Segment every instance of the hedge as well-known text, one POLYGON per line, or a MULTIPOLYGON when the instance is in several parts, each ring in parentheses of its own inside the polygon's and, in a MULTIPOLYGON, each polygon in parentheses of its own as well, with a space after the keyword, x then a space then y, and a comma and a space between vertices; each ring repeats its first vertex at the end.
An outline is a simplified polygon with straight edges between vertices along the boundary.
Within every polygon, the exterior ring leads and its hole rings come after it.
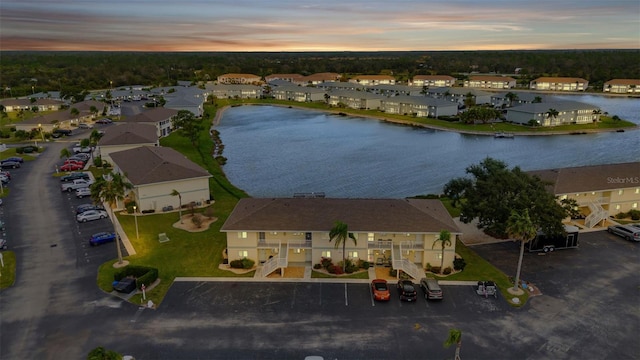
POLYGON ((114 280, 119 281, 127 277, 131 276, 136 278, 136 286, 139 290, 141 288, 142 284, 149 285, 156 281, 158 277, 158 269, 151 267, 136 265, 129 265, 114 274, 114 280))

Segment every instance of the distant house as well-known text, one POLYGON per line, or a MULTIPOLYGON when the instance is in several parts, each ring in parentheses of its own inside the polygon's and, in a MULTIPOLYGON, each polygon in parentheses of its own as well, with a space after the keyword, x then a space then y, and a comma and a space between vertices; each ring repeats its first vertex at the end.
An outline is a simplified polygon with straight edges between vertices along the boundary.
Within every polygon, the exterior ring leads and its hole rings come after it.
POLYGON ((180 153, 170 148, 150 146, 142 146, 127 150, 115 152, 110 154, 116 172, 120 173, 134 186, 131 193, 141 211, 149 210, 160 211, 165 207, 170 206, 177 209, 180 204, 180 197, 170 195, 174 189, 180 193, 181 201, 183 205, 191 203, 202 204, 210 200, 209 181, 210 175, 207 171, 191 161, 180 153))
POLYGON ((305 76, 299 79, 293 81, 293 84, 306 86, 311 85, 317 85, 324 82, 332 82, 341 80, 341 75, 337 73, 332 73, 328 72, 326 73, 316 73, 311 75, 305 76))
POLYGON ((491 97, 492 93, 472 88, 467 88, 452 87, 448 88, 437 88, 427 89, 424 95, 457 103, 461 106, 464 105, 466 99, 470 97, 474 100, 475 104, 491 104, 491 97))
POLYGON ((457 104, 449 101, 422 96, 394 96, 382 99, 380 107, 385 113, 407 115, 414 115, 417 117, 426 117, 437 118, 440 116, 455 116, 458 112, 458 108, 457 104))
POLYGON ((6 99, 0 100, 0 105, 4 106, 5 112, 15 112, 20 110, 27 111, 31 111, 35 107, 39 112, 46 111, 55 111, 60 110, 64 103, 63 101, 44 98, 32 98, 36 100, 32 103, 31 98, 22 98, 20 99, 6 99))
POLYGON ((424 277, 426 265, 440 266, 442 251, 441 244, 437 241, 440 231, 445 230, 451 232, 451 243, 444 248, 444 267, 453 267, 456 239, 460 231, 440 201, 421 199, 342 199, 320 198, 246 198, 240 200, 221 228, 221 232, 226 234, 229 260, 248 258, 262 264, 257 275, 263 277, 278 269, 286 269, 291 263, 304 264, 309 267, 321 262, 321 258, 331 258, 335 264, 344 257, 353 261, 364 260, 381 267, 388 265, 407 274, 417 280, 424 277), (336 248, 330 240, 329 233, 337 220, 346 224, 357 240, 357 246, 348 238, 345 246, 346 252, 342 254, 342 247, 336 248))
POLYGON ((511 122, 523 124, 527 124, 532 120, 536 121, 540 126, 555 126, 567 124, 582 124, 596 122, 600 120, 600 109, 596 106, 580 102, 570 101, 559 101, 557 102, 533 103, 512 107, 507 109, 506 119, 511 122), (551 111, 553 109, 557 111, 557 115, 553 115, 551 111))
POLYGON ((315 87, 329 91, 339 90, 360 91, 366 91, 367 87, 363 85, 356 83, 344 82, 328 81, 324 82, 318 83, 315 87))
POLYGON ((471 76, 466 80, 464 82, 464 87, 478 88, 497 89, 510 89, 516 87, 516 81, 514 78, 506 76, 476 75, 478 76, 471 76))
POLYGON ((185 87, 166 95, 165 98, 166 102, 164 106, 166 108, 179 111, 184 110, 189 111, 197 117, 201 117, 204 112, 204 103, 206 100, 206 91, 197 87, 185 87))
POLYGON ((111 125, 105 128, 105 132, 98 142, 97 151, 100 157, 109 163, 113 162, 110 156, 111 153, 130 149, 142 146, 159 146, 157 128, 152 123, 123 123, 125 124, 111 125))
POLYGON ((365 90, 369 92, 386 96, 409 95, 422 96, 421 91, 421 89, 414 87, 403 85, 390 85, 381 84, 377 85, 367 86, 366 85, 365 90))
POLYGON ((252 84, 256 85, 261 83, 261 77, 257 75, 251 74, 228 73, 228 74, 221 75, 217 77, 218 84, 252 84))
POLYGON ((584 79, 580 78, 568 77, 540 77, 530 82, 529 88, 532 90, 561 91, 585 91, 588 86, 588 81, 584 79))
POLYGON ((41 127, 44 132, 49 132, 57 128, 72 128, 83 122, 90 122, 108 106, 105 103, 93 100, 89 100, 71 104, 68 109, 56 111, 45 115, 35 117, 15 124, 17 130, 22 130, 29 131, 35 128, 41 127))
POLYGON ((450 87, 455 86, 456 80, 454 77, 446 75, 415 75, 409 85, 411 86, 420 87, 426 86, 427 87, 450 87))
POLYGON ((276 80, 282 80, 293 83, 301 80, 304 76, 300 74, 270 74, 272 75, 265 76, 265 80, 268 84, 276 80))
POLYGON ((356 109, 376 110, 380 108, 381 101, 384 97, 382 96, 362 91, 336 90, 328 93, 329 97, 328 101, 329 105, 334 106, 344 105, 349 108, 356 109))
POLYGON ((614 79, 608 81, 604 83, 602 92, 612 93, 627 94, 636 94, 640 93, 640 79, 614 79))
POLYGON ((207 85, 206 87, 210 94, 216 98, 223 99, 256 99, 261 97, 263 93, 263 88, 259 86, 247 84, 242 85, 238 84, 219 84, 215 85, 207 85))
POLYGON ((393 76, 385 75, 359 75, 352 78, 347 81, 351 83, 355 83, 367 86, 382 85, 393 85, 397 82, 393 76))
POLYGON ((582 213, 586 216, 584 225, 588 228, 594 227, 610 216, 638 208, 640 203, 640 162, 610 164, 529 171, 528 173, 551 183, 551 190, 554 195, 558 196, 560 200, 568 198, 576 200, 582 213))
POLYGON ((160 107, 158 108, 154 108, 124 119, 123 122, 130 123, 147 123, 154 124, 156 127, 158 137, 164 137, 169 135, 172 130, 172 118, 179 113, 177 110, 160 107))
POLYGON ((548 99, 544 94, 529 92, 516 92, 512 93, 515 97, 511 99, 507 96, 508 92, 503 92, 491 95, 491 104, 495 107, 511 107, 518 106, 524 104, 539 102, 544 102, 548 99))
POLYGON ((271 94, 275 99, 302 102, 321 101, 325 101, 326 90, 320 88, 303 86, 287 85, 289 86, 278 86, 271 89, 271 94))

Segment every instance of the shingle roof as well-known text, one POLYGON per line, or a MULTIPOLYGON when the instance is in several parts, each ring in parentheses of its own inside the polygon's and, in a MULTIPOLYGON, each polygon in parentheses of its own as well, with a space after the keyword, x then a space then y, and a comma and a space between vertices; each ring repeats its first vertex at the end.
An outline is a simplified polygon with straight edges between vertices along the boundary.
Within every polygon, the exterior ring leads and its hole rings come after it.
POLYGON ((111 126, 106 128, 105 133, 98 143, 99 146, 117 145, 136 144, 142 144, 155 143, 158 139, 156 127, 152 124, 140 123, 126 123, 124 124, 111 126))
POLYGON ((455 78, 451 76, 447 75, 417 75, 413 77, 414 82, 416 80, 455 80, 455 78))
POLYGON ((604 83, 604 85, 635 85, 640 86, 640 79, 613 79, 604 83))
POLYGON ((541 77, 536 79, 535 78, 534 82, 539 83, 543 82, 554 83, 564 83, 589 82, 586 80, 581 78, 571 77, 541 77))
POLYGON ((585 103, 574 101, 556 101, 554 102, 530 103, 514 106, 508 109, 508 111, 531 113, 537 114, 542 113, 546 113, 550 109, 554 109, 558 111, 590 110, 594 110, 599 108, 597 106, 585 103))
POLYGON ((141 146, 133 149, 111 153, 110 156, 115 164, 126 176, 133 185, 141 185, 203 177, 209 177, 211 176, 207 171, 191 161, 180 153, 170 148, 160 147, 141 146))
POLYGON ((431 233, 446 230, 455 233, 459 231, 449 214, 439 200, 417 199, 346 199, 324 198, 246 198, 240 200, 222 227, 221 231, 329 231, 338 220, 346 223, 352 232, 431 233))
POLYGON ((352 80, 394 80, 396 79, 392 76, 388 75, 360 75, 353 77, 352 80))
POLYGON ((143 112, 127 118, 123 121, 128 122, 157 122, 169 119, 177 114, 178 110, 160 107, 149 110, 143 112))
POLYGON ((598 165, 530 171, 528 173, 539 177, 543 180, 553 182, 553 193, 557 195, 561 194, 565 194, 608 190, 626 188, 640 188, 640 162, 598 165))
POLYGON ((493 81, 510 82, 515 81, 515 79, 511 77, 503 76, 483 75, 477 75, 475 76, 469 76, 469 80, 472 81, 493 81))

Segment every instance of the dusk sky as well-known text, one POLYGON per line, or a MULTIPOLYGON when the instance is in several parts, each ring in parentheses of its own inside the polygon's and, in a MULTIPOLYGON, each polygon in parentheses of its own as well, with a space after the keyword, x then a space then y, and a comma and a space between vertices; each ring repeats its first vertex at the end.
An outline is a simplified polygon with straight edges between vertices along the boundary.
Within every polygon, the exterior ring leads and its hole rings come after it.
POLYGON ((227 1, 189 0, 127 0, 67 0, 0 0, 0 50, 196 51, 353 51, 567 49, 640 49, 640 0, 549 0, 532 1, 508 0, 392 1, 388 0, 336 1, 241 0, 227 1))

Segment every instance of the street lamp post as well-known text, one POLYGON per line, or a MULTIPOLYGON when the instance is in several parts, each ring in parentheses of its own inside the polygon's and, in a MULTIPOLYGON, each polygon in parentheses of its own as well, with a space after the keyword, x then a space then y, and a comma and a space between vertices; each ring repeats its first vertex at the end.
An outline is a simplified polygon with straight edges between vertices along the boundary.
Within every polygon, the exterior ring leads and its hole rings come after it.
POLYGON ((138 222, 137 219, 137 206, 134 205, 133 207, 134 213, 135 222, 136 234, 136 239, 139 240, 138 222))
POLYGON ((42 125, 40 124, 38 124, 38 128, 42 137, 42 141, 45 142, 44 134, 42 129, 42 125))

